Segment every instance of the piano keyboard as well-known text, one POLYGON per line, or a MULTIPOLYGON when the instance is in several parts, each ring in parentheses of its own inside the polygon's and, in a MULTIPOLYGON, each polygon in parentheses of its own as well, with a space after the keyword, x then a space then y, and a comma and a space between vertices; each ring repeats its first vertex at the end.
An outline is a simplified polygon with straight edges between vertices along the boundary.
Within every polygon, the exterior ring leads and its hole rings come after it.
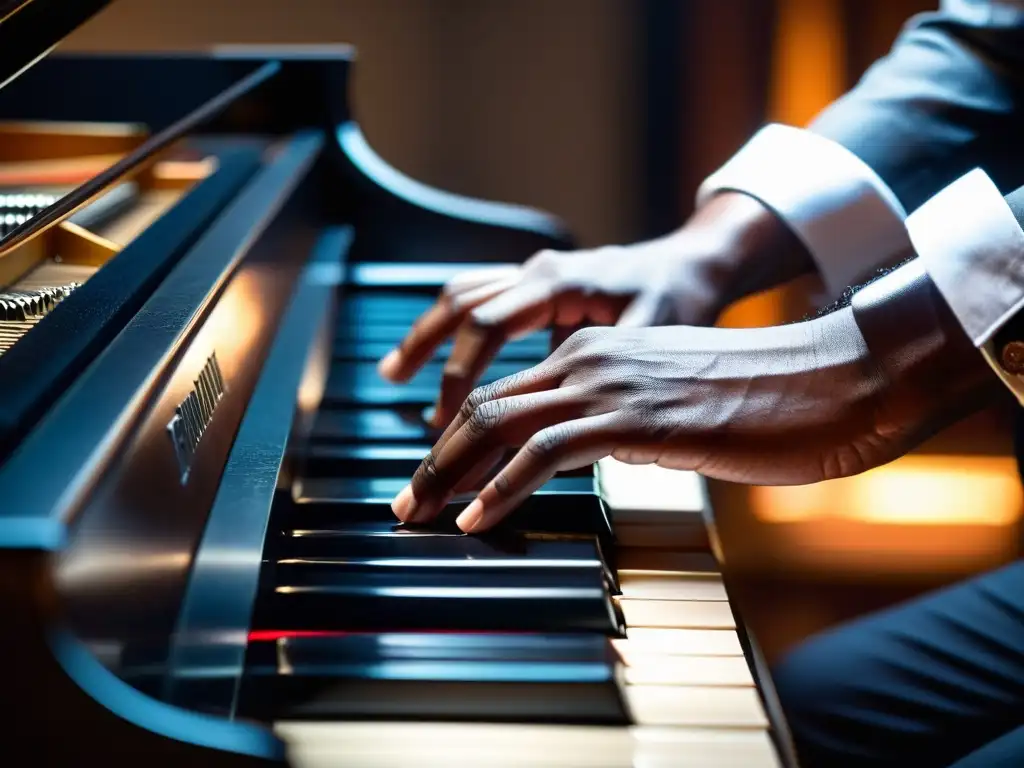
MULTIPOLYGON (((389 502, 408 479, 436 436, 421 417, 436 396, 446 348, 411 381, 395 387, 376 377, 376 360, 397 342, 437 293, 438 281, 406 284, 399 269, 370 280, 374 273, 354 271, 341 293, 332 363, 321 406, 290 487, 272 510, 240 697, 240 714, 271 723, 289 747, 290 763, 301 767, 512 766, 771 768, 781 766, 766 712, 702 517, 708 501, 697 475, 601 461, 596 472, 561 474, 533 495, 501 529, 481 537, 464 537, 452 522, 470 498, 456 499, 430 529, 405 526, 395 521, 389 502)), ((539 334, 508 345, 486 374, 492 380, 544 359, 548 338, 539 334)))

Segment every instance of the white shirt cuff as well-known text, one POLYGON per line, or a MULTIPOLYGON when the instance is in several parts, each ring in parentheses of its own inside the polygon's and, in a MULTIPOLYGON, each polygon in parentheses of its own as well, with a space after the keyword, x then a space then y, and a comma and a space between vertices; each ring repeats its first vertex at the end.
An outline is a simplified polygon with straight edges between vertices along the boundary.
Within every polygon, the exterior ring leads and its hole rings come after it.
POLYGON ((982 170, 976 169, 962 177, 930 199, 907 219, 906 226, 915 249, 934 283, 972 341, 998 376, 1024 405, 1024 377, 1007 373, 997 361, 992 339, 997 331, 1024 308, 1024 234, 995 184, 982 170))
POLYGON ((697 201, 699 206, 718 191, 737 191, 753 196, 775 212, 798 236, 814 259, 829 293, 834 297, 872 271, 908 249, 910 245, 904 225, 905 211, 893 193, 870 167, 842 145, 806 130, 775 124, 763 128, 721 168, 706 179, 698 190, 697 201))

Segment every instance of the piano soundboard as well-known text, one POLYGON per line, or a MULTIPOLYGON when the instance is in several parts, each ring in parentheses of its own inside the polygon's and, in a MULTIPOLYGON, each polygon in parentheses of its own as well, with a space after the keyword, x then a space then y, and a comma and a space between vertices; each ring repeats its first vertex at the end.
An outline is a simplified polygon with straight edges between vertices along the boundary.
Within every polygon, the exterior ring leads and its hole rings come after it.
MULTIPOLYGON (((375 367, 453 274, 483 264, 519 263, 542 248, 572 248, 572 240, 556 218, 528 209, 458 197, 409 180, 374 153, 352 117, 346 98, 353 53, 341 48, 231 49, 208 55, 49 55, 0 90, 0 130, 72 141, 44 156, 82 179, 44 193, 28 185, 6 187, 7 203, 24 205, 0 238, 0 602, 6 621, 0 651, 12 663, 4 688, 15 707, 4 739, 49 766, 91 759, 112 766, 343 766, 701 767, 794 768, 795 760, 762 658, 730 600, 704 483, 697 475, 614 462, 557 475, 493 533, 470 538, 452 522, 469 498, 456 499, 430 528, 399 525, 389 506, 436 438, 422 416, 437 396, 447 344, 419 374, 403 386, 381 381, 375 367), (95 136, 133 136, 112 161, 93 167, 111 149, 95 136)), ((538 363, 548 353, 548 333, 508 343, 485 376, 489 381, 538 363)), ((0 19, 0 51, 11 32, 0 19)))

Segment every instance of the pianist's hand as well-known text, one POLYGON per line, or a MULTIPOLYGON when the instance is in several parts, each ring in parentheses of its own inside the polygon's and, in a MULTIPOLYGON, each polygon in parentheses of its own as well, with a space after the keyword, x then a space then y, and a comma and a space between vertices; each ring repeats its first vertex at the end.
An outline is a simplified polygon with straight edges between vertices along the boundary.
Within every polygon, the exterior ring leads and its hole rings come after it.
POLYGON ((529 370, 474 391, 392 507, 401 520, 427 523, 455 492, 475 488, 509 448, 521 448, 459 517, 460 528, 476 533, 492 526, 558 471, 581 467, 609 454, 623 461, 699 471, 714 478, 756 484, 802 484, 854 474, 892 460, 921 438, 919 415, 893 413, 889 384, 871 358, 849 307, 812 320, 779 327, 748 329, 677 327, 653 328, 590 328, 574 334, 548 360, 529 370))
POLYGON ((713 197, 681 230, 657 240, 633 245, 572 252, 541 251, 520 267, 501 267, 462 274, 446 287, 434 307, 420 317, 401 344, 382 360, 378 370, 386 380, 406 382, 450 335, 457 334, 454 347, 445 369, 434 421, 437 426, 447 425, 488 365, 509 338, 553 325, 559 341, 581 326, 616 324, 621 327, 711 324, 728 303, 745 294, 762 289, 809 269, 810 261, 788 229, 756 200, 734 192, 713 197))

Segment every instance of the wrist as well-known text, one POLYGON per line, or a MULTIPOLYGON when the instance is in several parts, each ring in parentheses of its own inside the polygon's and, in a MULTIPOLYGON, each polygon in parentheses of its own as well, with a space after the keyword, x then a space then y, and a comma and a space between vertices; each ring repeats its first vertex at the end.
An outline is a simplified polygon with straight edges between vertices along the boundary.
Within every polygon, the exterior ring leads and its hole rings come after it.
POLYGON ((701 250, 698 266, 705 280, 714 287, 722 305, 720 309, 739 299, 777 286, 816 270, 813 260, 807 249, 780 217, 755 198, 740 192, 724 191, 714 195, 695 212, 678 234, 682 236, 698 234, 709 246, 701 250))
POLYGON ((853 316, 870 352, 872 363, 886 380, 884 403, 876 429, 881 435, 917 441, 973 411, 992 398, 999 389, 999 382, 964 332, 919 259, 915 259, 858 290, 851 299, 853 316))

